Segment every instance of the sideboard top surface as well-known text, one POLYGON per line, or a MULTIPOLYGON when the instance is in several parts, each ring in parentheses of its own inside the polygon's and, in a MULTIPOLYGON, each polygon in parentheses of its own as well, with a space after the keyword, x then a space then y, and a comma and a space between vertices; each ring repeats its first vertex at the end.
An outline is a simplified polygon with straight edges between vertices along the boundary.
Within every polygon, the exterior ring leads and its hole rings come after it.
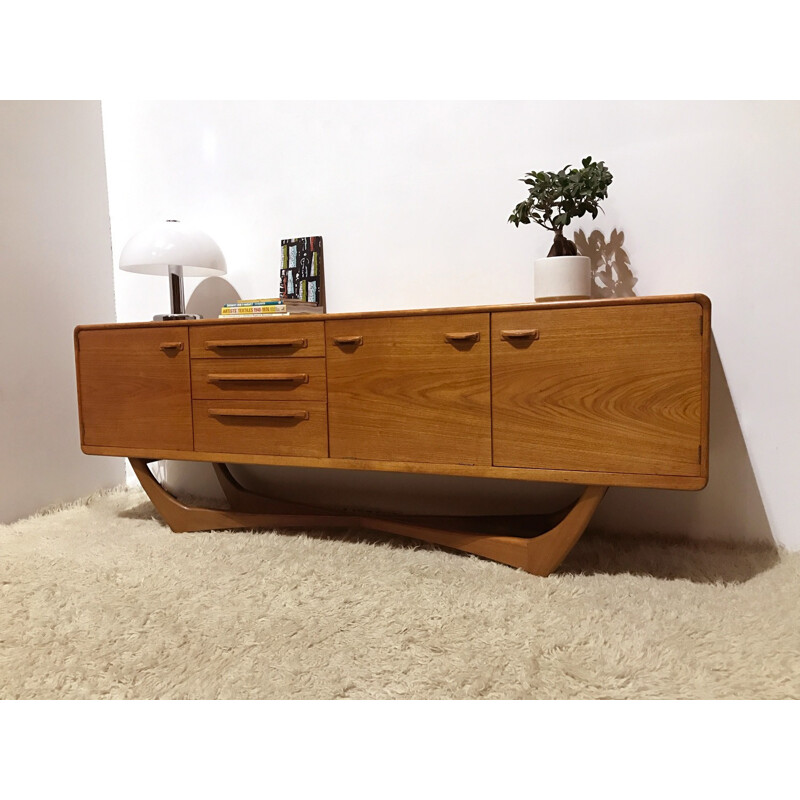
POLYGON ((205 326, 237 324, 244 325, 268 322, 298 323, 322 320, 407 316, 421 316, 443 314, 451 315, 484 312, 524 311, 572 308, 588 308, 690 302, 699 304, 704 310, 710 311, 711 301, 705 294, 695 294, 564 301, 497 305, 387 310, 378 311, 280 315, 242 319, 214 318, 196 320, 144 321, 121 323, 104 323, 76 326, 76 331, 107 328, 138 327, 205 326))

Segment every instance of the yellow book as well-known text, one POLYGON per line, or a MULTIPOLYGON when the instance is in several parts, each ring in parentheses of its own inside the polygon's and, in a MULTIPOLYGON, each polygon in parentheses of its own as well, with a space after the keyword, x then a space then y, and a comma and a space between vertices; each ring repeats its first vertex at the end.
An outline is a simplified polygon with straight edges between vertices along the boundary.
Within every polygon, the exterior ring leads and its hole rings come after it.
POLYGON ((255 315, 264 314, 282 313, 286 311, 286 306, 279 303, 277 304, 254 305, 226 306, 221 309, 221 316, 231 316, 243 314, 255 315))

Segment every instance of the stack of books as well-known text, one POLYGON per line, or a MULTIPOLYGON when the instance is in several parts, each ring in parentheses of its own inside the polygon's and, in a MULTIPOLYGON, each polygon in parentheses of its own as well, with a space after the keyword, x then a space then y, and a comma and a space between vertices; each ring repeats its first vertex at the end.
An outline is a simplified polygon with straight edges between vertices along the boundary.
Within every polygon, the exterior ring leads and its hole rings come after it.
POLYGON ((242 300, 235 303, 227 303, 222 307, 219 318, 230 319, 241 319, 259 317, 269 317, 281 315, 288 315, 289 311, 283 301, 279 298, 257 298, 259 299, 242 300))

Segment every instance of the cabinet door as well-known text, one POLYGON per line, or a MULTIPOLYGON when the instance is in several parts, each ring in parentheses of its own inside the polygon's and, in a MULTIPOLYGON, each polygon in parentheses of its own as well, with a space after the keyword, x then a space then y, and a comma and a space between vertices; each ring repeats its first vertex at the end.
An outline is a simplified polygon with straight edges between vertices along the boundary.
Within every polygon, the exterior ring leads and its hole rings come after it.
POLYGON ((77 351, 80 406, 83 444, 98 446, 192 450, 193 445, 188 336, 186 327, 81 330, 78 334, 77 351))
POLYGON ((489 465, 491 461, 489 338, 489 314, 468 314, 340 320, 325 322, 328 383, 329 438, 330 457, 406 462, 489 465))
POLYGON ((703 360, 702 307, 690 302, 596 308, 560 309, 494 313, 492 321, 493 461, 494 465, 564 470, 696 476, 700 474, 704 399, 702 391, 703 360))

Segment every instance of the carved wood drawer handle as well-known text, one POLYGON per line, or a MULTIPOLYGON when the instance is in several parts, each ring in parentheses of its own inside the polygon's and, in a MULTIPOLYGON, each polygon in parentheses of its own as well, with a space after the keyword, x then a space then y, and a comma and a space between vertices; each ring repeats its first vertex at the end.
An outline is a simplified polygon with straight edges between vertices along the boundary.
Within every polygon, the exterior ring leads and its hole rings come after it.
POLYGON ((208 409, 208 415, 218 417, 253 417, 308 420, 309 416, 309 411, 291 411, 271 410, 249 409, 208 409))
POLYGON ((446 333, 444 337, 446 341, 453 343, 462 342, 476 342, 480 341, 480 331, 475 331, 473 332, 466 332, 446 333))
POLYGON ((296 339, 263 339, 241 340, 232 340, 210 341, 206 342, 206 349, 225 348, 256 347, 296 347, 303 348, 307 346, 307 339, 301 338, 296 339))
POLYGON ((333 342, 338 345, 363 345, 363 337, 359 335, 355 336, 339 336, 333 338, 333 342))
POLYGON ((163 351, 182 351, 184 346, 183 342, 165 342, 160 345, 160 349, 163 351))
POLYGON ((539 329, 524 329, 522 330, 507 330, 501 331, 501 338, 504 340, 522 340, 526 339, 535 340, 539 338, 539 329))
POLYGON ((238 374, 231 373, 227 374, 208 374, 208 382, 243 381, 286 382, 297 382, 308 383, 309 377, 307 373, 275 373, 271 374, 243 373, 238 374))

